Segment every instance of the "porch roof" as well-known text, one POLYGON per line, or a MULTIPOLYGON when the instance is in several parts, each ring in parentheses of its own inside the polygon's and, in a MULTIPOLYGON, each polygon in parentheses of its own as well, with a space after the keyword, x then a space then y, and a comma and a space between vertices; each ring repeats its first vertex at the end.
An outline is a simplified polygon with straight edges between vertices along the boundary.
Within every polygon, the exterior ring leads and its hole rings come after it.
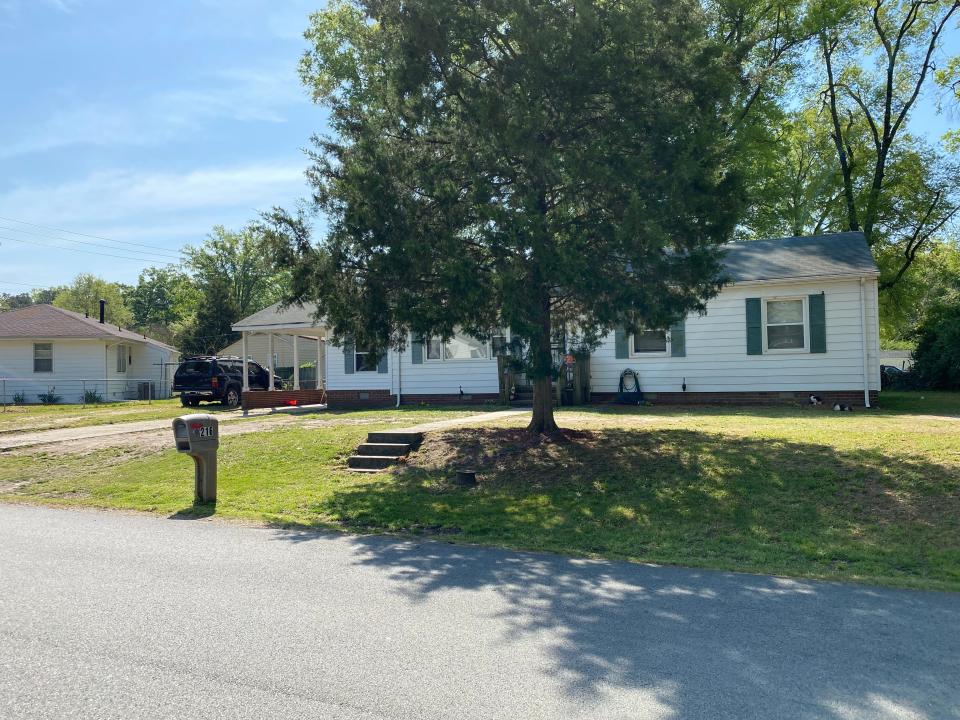
POLYGON ((276 303, 231 325, 234 332, 268 332, 286 334, 294 334, 321 337, 326 335, 327 329, 324 325, 318 324, 315 318, 317 311, 316 305, 312 303, 305 303, 301 305, 291 305, 284 307, 280 303, 276 303))

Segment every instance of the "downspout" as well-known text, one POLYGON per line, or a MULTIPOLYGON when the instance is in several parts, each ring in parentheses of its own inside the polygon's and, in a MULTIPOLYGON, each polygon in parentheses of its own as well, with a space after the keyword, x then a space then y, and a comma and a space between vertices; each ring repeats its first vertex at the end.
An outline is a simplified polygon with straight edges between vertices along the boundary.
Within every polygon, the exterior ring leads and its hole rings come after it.
POLYGON ((860 277, 860 298, 861 336, 863 355, 863 375, 864 403, 866 408, 870 408, 869 375, 869 358, 868 339, 867 320, 865 304, 865 278, 860 277))
POLYGON ((397 381, 396 394, 397 398, 396 403, 396 409, 399 409, 401 402, 401 362, 402 356, 401 351, 397 351, 397 360, 396 365, 397 381))

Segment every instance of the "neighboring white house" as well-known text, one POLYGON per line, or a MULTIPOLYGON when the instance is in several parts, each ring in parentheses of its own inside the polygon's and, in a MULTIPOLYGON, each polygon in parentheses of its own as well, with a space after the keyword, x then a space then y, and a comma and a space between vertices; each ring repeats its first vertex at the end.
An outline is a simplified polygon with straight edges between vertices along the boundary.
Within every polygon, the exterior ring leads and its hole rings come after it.
POLYGON ((35 305, 0 314, 0 400, 9 404, 17 395, 29 403, 41 402, 41 395, 54 396, 64 403, 82 403, 86 391, 94 392, 104 401, 145 398, 168 398, 171 393, 171 380, 179 354, 173 347, 131 331, 50 305, 35 305))
MULTIPOLYGON (((614 398, 624 370, 635 370, 646 397, 661 402, 732 402, 749 403, 807 399, 814 392, 827 400, 863 404, 879 392, 878 270, 862 233, 847 233, 736 243, 725 245, 724 264, 728 281, 720 294, 708 303, 705 315, 692 315, 670 328, 653 328, 639 333, 611 332, 589 356, 589 385, 593 400, 614 398)), ((380 403, 456 401, 467 395, 471 400, 496 399, 501 388, 494 344, 458 335, 446 344, 435 338, 411 338, 403 352, 392 351, 375 363, 362 348, 327 345, 324 360, 327 394, 331 403, 380 403)), ((314 307, 287 310, 286 318, 274 308, 264 311, 270 318, 253 316, 238 323, 233 329, 275 333, 325 335, 325 328, 313 322, 314 307)))

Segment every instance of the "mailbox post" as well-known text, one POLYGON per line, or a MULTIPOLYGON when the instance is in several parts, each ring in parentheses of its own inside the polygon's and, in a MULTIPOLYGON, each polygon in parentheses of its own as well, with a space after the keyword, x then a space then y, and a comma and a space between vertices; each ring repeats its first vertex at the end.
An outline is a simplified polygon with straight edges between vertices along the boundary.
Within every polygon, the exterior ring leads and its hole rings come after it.
POLYGON ((219 445, 219 424, 216 417, 206 414, 192 414, 173 419, 173 430, 177 451, 190 455, 195 461, 195 487, 194 504, 216 502, 217 466, 217 453, 219 445))

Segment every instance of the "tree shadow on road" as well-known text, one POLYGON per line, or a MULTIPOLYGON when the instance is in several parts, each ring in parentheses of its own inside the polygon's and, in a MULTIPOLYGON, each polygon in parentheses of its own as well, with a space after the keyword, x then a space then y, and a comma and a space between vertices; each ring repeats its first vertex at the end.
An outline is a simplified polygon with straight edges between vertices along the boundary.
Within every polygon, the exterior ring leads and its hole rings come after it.
MULTIPOLYGON (((535 669, 556 679, 569 699, 587 705, 602 703, 611 690, 627 691, 679 718, 808 717, 955 717, 960 699, 955 680, 960 674, 960 603, 955 595, 904 591, 523 553, 376 536, 350 537, 356 564, 382 570, 405 601, 420 603, 439 593, 477 594, 477 606, 500 628, 503 654, 515 643, 536 640, 547 667, 535 669)), ((840 452, 834 447, 757 438, 731 438, 690 430, 574 432, 567 443, 529 444, 518 431, 473 428, 449 431, 436 468, 429 464, 336 490, 316 512, 340 518, 348 529, 409 529, 436 533, 466 529, 468 539, 482 537, 483 518, 502 523, 488 538, 496 544, 499 532, 510 544, 546 547, 577 537, 597 537, 598 551, 624 552, 617 543, 634 543, 639 556, 677 538, 649 523, 672 522, 689 534, 689 547, 718 548, 736 562, 773 549, 786 562, 816 555, 823 544, 828 563, 903 559, 915 571, 924 564, 924 547, 876 548, 888 538, 917 543, 928 524, 945 521, 943 488, 953 469, 920 459, 893 458, 872 450, 840 452), (451 488, 443 468, 467 464, 486 470, 486 481, 470 492, 451 488)), ((292 542, 326 541, 329 537, 309 530, 277 529, 277 538, 292 542)))
MULTIPOLYGON (((411 603, 422 603, 435 593, 478 594, 476 604, 466 605, 500 628, 500 652, 509 655, 513 644, 537 641, 546 666, 530 669, 555 680, 571 702, 600 708, 610 691, 626 691, 639 701, 661 708, 666 716, 682 718, 805 717, 852 718, 901 717, 949 717, 956 711, 960 608, 955 595, 896 591, 767 577, 565 558, 375 536, 350 538, 357 564, 382 570, 391 578, 396 593, 411 603)), ((309 531, 284 530, 277 537, 294 542, 330 541, 329 537, 309 531)))

